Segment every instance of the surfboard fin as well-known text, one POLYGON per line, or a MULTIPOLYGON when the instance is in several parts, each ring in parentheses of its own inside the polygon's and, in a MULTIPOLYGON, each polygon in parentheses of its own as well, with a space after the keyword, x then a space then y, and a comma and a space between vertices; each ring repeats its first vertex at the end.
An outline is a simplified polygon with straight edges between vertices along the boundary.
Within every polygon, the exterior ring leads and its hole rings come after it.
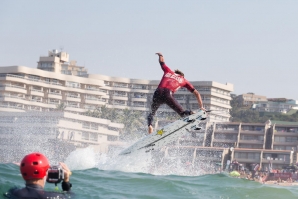
POLYGON ((190 119, 186 121, 189 123, 194 122, 196 120, 194 119, 190 119))
POLYGON ((203 128, 201 127, 198 127, 194 128, 194 130, 201 130, 203 128))

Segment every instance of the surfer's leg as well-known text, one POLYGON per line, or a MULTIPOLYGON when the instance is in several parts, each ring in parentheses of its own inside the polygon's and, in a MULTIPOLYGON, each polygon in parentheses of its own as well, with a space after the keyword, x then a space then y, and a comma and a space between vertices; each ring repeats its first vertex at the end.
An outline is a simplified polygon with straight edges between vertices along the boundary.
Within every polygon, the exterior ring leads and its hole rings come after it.
POLYGON ((168 93, 167 96, 166 104, 170 107, 182 117, 183 117, 193 114, 193 112, 189 110, 184 110, 183 108, 178 102, 172 95, 171 93, 168 93))
POLYGON ((183 113, 184 115, 184 110, 183 108, 178 102, 172 95, 171 92, 167 92, 166 97, 166 99, 165 103, 177 113, 182 117, 183 113))
POLYGON ((161 97, 160 99, 161 93, 157 90, 156 90, 153 96, 153 101, 151 105, 151 111, 147 118, 148 130, 148 132, 149 134, 153 132, 153 125, 152 127, 153 118, 156 113, 156 112, 162 103, 161 97))

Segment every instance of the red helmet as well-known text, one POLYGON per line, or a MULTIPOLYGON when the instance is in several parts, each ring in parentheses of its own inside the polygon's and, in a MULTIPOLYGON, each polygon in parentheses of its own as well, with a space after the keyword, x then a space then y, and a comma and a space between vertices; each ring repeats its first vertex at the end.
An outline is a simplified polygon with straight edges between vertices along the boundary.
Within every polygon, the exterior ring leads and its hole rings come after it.
POLYGON ((50 166, 48 160, 43 154, 39 153, 32 153, 27 155, 26 155, 21 162, 20 169, 20 171, 24 179, 24 180, 41 179, 46 176, 46 173, 48 169, 50 166))

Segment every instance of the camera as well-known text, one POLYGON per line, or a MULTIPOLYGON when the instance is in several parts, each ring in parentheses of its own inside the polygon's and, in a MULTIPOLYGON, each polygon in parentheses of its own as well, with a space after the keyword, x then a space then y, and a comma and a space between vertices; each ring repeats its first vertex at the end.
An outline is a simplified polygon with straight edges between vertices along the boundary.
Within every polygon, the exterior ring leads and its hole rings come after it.
POLYGON ((64 178, 64 173, 63 169, 59 166, 53 166, 48 169, 48 173, 46 181, 49 183, 54 183, 56 184, 61 182, 64 178))

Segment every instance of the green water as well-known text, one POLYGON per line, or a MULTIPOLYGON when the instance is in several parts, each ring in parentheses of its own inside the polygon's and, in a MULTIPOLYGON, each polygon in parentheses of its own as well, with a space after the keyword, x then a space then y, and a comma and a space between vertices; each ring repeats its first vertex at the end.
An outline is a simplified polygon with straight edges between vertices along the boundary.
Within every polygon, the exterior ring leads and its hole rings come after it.
MULTIPOLYGON (((242 179, 237 179, 229 177, 223 174, 218 174, 195 176, 161 175, 157 175, 107 170, 101 170, 97 168, 91 168, 93 169, 74 170, 71 179, 73 186, 73 190, 77 196, 76 198, 104 198, 137 199, 184 198, 205 199, 212 198, 228 199, 256 198, 263 199, 267 198, 274 199, 285 198, 283 199, 294 198, 298 198, 298 187, 282 187, 277 185, 273 186, 264 185, 242 179)), ((5 198, 1 195, 13 186, 24 187, 24 182, 20 176, 18 166, 11 164, 0 164, 0 190, 1 194, 0 198, 5 198)), ((54 185, 50 184, 46 184, 46 190, 54 190, 54 185)))

